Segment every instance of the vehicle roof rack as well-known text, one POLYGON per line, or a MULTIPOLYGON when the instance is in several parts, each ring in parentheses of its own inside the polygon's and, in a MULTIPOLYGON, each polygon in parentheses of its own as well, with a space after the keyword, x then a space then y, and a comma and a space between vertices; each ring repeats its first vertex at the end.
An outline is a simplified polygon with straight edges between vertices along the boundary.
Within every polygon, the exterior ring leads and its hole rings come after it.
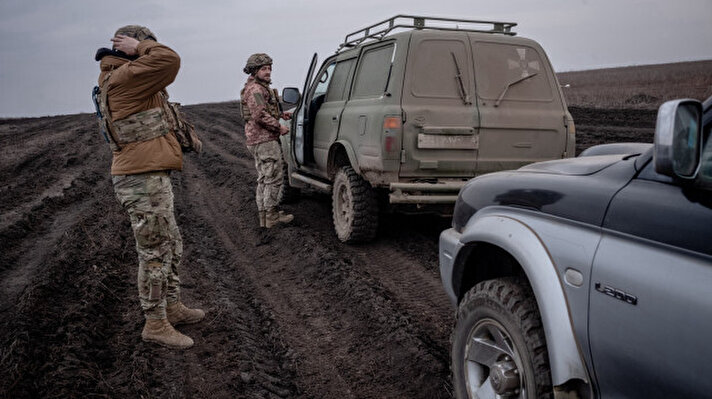
POLYGON ((345 48, 353 47, 362 43, 367 40, 372 39, 379 40, 392 31, 399 28, 427 29, 451 31, 462 31, 501 34, 513 36, 517 34, 510 29, 518 24, 511 22, 487 21, 446 18, 403 15, 397 15, 393 17, 354 32, 347 35, 344 42, 338 46, 337 53, 345 48))

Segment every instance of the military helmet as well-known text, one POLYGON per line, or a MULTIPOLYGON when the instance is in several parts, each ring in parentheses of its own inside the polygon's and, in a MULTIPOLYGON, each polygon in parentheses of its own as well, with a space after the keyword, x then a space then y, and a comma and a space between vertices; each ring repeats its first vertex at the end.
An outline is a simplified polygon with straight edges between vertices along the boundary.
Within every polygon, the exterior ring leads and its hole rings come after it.
POLYGON ((248 74, 252 74, 261 67, 265 65, 272 65, 273 61, 271 57, 264 53, 257 53, 251 55, 248 59, 246 65, 243 69, 244 73, 248 74))
POLYGON ((124 35, 142 41, 148 39, 156 41, 156 36, 146 27, 138 25, 128 25, 118 29, 114 35, 115 36, 120 35, 124 35))

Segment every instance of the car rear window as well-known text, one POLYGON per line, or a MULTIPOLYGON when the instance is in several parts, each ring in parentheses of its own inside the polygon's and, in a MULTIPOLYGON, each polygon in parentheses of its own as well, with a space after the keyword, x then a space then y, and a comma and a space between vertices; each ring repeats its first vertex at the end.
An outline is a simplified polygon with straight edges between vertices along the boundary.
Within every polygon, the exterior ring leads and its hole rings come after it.
POLYGON ((460 83, 458 79, 458 73, 465 89, 470 88, 470 78, 468 64, 468 58, 464 42, 457 40, 428 39, 419 42, 414 53, 415 58, 413 75, 412 94, 417 97, 440 98, 460 98, 460 83))
POLYGON ((548 73, 544 61, 535 48, 523 45, 483 42, 474 42, 473 46, 476 84, 478 96, 483 99, 496 100, 504 93, 502 101, 549 101, 553 99, 548 73))

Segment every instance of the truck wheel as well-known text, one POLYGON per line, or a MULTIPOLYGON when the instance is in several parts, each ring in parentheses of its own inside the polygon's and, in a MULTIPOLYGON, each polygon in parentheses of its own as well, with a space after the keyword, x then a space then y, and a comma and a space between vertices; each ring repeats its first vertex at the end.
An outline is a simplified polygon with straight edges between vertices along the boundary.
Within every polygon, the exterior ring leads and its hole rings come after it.
POLYGON ((334 180, 332 192, 332 200, 333 220, 336 233, 340 240, 347 243, 365 242, 372 240, 375 236, 378 224, 378 207, 375 192, 368 182, 363 179, 355 172, 351 166, 343 166, 337 172, 334 180))
POLYGON ((466 294, 458 308, 456 325, 451 337, 453 382, 457 398, 553 398, 546 340, 537 305, 530 287, 526 280, 518 278, 502 278, 480 282, 466 294))
POLYGON ((292 187, 289 183, 288 166, 286 162, 283 162, 283 179, 281 187, 278 196, 278 204, 287 204, 296 202, 299 198, 301 193, 299 188, 292 187))

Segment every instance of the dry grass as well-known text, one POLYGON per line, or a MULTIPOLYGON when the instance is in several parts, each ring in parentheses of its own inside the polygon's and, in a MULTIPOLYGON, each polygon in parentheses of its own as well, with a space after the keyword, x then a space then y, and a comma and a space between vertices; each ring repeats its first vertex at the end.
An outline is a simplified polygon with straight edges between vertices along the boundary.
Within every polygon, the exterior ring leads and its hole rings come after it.
POLYGON ((678 98, 692 98, 704 100, 712 95, 712 60, 601 69, 559 73, 558 78, 569 106, 604 108, 630 108, 655 109, 665 101, 678 98))

